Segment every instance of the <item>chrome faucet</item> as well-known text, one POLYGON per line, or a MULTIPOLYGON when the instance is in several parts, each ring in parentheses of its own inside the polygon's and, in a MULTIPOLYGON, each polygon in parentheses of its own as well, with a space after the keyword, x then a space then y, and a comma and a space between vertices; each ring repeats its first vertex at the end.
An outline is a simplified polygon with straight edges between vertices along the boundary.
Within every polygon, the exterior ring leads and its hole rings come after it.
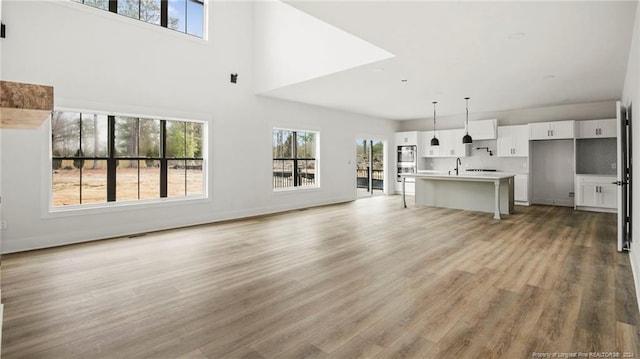
POLYGON ((460 158, 457 158, 456 161, 456 165, 455 169, 456 175, 457 177, 459 173, 459 165, 461 165, 461 162, 460 158))

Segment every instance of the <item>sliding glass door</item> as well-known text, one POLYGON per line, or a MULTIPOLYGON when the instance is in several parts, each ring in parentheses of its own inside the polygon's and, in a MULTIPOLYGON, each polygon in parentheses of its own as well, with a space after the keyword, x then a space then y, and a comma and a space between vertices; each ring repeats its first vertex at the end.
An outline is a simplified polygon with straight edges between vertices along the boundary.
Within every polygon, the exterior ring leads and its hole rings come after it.
POLYGON ((356 184, 358 197, 369 197, 375 195, 384 195, 384 146, 383 142, 379 140, 361 139, 356 139, 357 150, 356 159, 356 184))

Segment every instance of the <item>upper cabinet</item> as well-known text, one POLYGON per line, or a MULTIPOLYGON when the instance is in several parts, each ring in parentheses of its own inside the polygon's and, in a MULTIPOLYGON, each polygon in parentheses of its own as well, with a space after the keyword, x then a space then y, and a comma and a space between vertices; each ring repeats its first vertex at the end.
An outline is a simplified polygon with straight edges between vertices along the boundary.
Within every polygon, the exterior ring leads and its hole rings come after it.
POLYGON ((468 126, 468 131, 473 140, 489 140, 496 139, 497 129, 497 119, 489 119, 487 120, 469 121, 468 126))
POLYGON ((498 126, 497 151, 497 157, 529 157, 529 129, 527 125, 518 125, 514 126, 498 126))
POLYGON ((616 131, 616 119, 605 119, 601 120, 576 121, 576 126, 577 131, 576 138, 614 138, 617 136, 616 131))
POLYGON ((574 131, 575 121, 571 120, 569 121, 561 121, 538 123, 529 123, 530 136, 530 140, 539 140, 562 139, 574 139, 574 131))
POLYGON ((419 133, 416 131, 410 131, 406 132, 399 132, 395 133, 395 142, 396 146, 411 145, 418 145, 418 137, 419 133))
POLYGON ((444 130, 436 131, 436 137, 439 141, 439 146, 431 146, 430 142, 434 135, 434 131, 427 131, 423 132, 423 140, 425 144, 423 154, 424 157, 464 157, 468 155, 469 148, 470 147, 462 143, 462 138, 466 132, 462 129, 458 129, 454 130, 444 130))
MULTIPOLYGON (((422 133, 423 139, 424 144, 425 142, 425 150, 424 150, 422 155, 425 157, 439 157, 440 151, 440 146, 431 146, 430 143, 431 140, 434 136, 434 131, 426 131, 422 133)), ((439 132, 442 132, 440 131, 435 131, 436 136, 439 140, 439 132)))

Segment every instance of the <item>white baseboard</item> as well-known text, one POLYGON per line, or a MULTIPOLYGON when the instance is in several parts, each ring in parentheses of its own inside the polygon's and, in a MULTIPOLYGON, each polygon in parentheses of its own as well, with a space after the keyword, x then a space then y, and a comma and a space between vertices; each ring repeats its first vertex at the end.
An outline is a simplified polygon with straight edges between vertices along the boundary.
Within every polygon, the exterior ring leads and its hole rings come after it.
POLYGON ((617 211, 616 209, 608 208, 594 207, 584 206, 576 206, 575 209, 578 210, 588 211, 595 212, 615 213, 617 213, 617 211))

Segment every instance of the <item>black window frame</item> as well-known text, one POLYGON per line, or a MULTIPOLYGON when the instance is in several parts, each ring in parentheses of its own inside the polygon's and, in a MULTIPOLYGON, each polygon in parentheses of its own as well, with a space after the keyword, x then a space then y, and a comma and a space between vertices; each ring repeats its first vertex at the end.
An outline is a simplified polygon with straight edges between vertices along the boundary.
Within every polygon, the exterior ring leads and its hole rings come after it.
MULTIPOLYGON (((78 113, 79 126, 77 155, 69 156, 56 156, 51 151, 51 169, 55 161, 73 160, 81 163, 79 170, 79 202, 76 206, 87 205, 82 203, 82 191, 83 187, 82 178, 85 161, 106 161, 107 165, 106 182, 106 203, 115 202, 133 202, 137 200, 117 200, 117 175, 118 161, 158 161, 160 165, 160 172, 159 199, 166 198, 188 198, 188 170, 187 161, 201 161, 204 172, 206 160, 204 156, 189 156, 167 157, 167 122, 175 122, 184 124, 185 132, 188 122, 202 125, 202 147, 206 148, 206 127, 204 122, 180 120, 171 120, 142 116, 129 116, 139 120, 143 119, 158 120, 160 124, 160 147, 159 156, 118 156, 116 152, 116 119, 117 115, 107 115, 107 156, 85 156, 83 146, 82 120, 84 115, 93 115, 94 113, 78 111, 59 111, 78 113), (169 161, 185 161, 185 174, 184 197, 168 197, 168 173, 169 161)), ((149 200, 140 198, 140 178, 138 174, 138 201, 149 200)), ((51 202, 52 208, 65 208, 69 205, 54 206, 51 202)), ((203 181, 202 195, 206 195, 206 187, 203 181)), ((51 146, 53 146, 54 136, 51 131, 51 146)), ((50 188, 53 195, 53 181, 50 188)), ((186 147, 187 138, 185 134, 184 138, 186 147)), ((204 154, 203 148, 200 154, 204 154)), ((91 202, 93 206, 97 202, 91 202)))
POLYGON ((199 38, 204 39, 206 38, 205 34, 206 26, 206 17, 205 0, 185 0, 185 26, 184 31, 170 27, 169 24, 169 0, 160 0, 160 24, 158 24, 140 19, 141 6, 140 5, 140 0, 138 0, 139 4, 138 8, 139 8, 138 18, 134 18, 126 15, 118 13, 118 0, 108 0, 108 9, 103 9, 89 4, 85 4, 85 0, 70 0, 70 1, 103 10, 133 19, 141 21, 141 22, 163 27, 175 31, 199 38), (188 3, 194 3, 202 5, 202 37, 188 32, 188 3))
POLYGON ((276 171, 272 173, 272 188, 274 191, 283 190, 311 188, 319 188, 319 180, 318 176, 319 170, 319 163, 317 158, 317 154, 319 150, 319 145, 318 140, 320 135, 318 131, 306 130, 295 130, 275 127, 272 131, 272 140, 274 135, 275 131, 287 131, 292 133, 291 148, 292 153, 290 157, 276 157, 273 153, 273 142, 272 145, 272 169, 274 162, 279 161, 283 162, 288 161, 293 161, 293 174, 293 185, 283 185, 284 181, 277 181, 276 171), (298 133, 314 133, 314 157, 298 157, 298 133), (309 184, 309 178, 307 177, 303 179, 303 176, 299 169, 299 163, 302 161, 314 161, 314 173, 311 179, 312 184, 309 184))

